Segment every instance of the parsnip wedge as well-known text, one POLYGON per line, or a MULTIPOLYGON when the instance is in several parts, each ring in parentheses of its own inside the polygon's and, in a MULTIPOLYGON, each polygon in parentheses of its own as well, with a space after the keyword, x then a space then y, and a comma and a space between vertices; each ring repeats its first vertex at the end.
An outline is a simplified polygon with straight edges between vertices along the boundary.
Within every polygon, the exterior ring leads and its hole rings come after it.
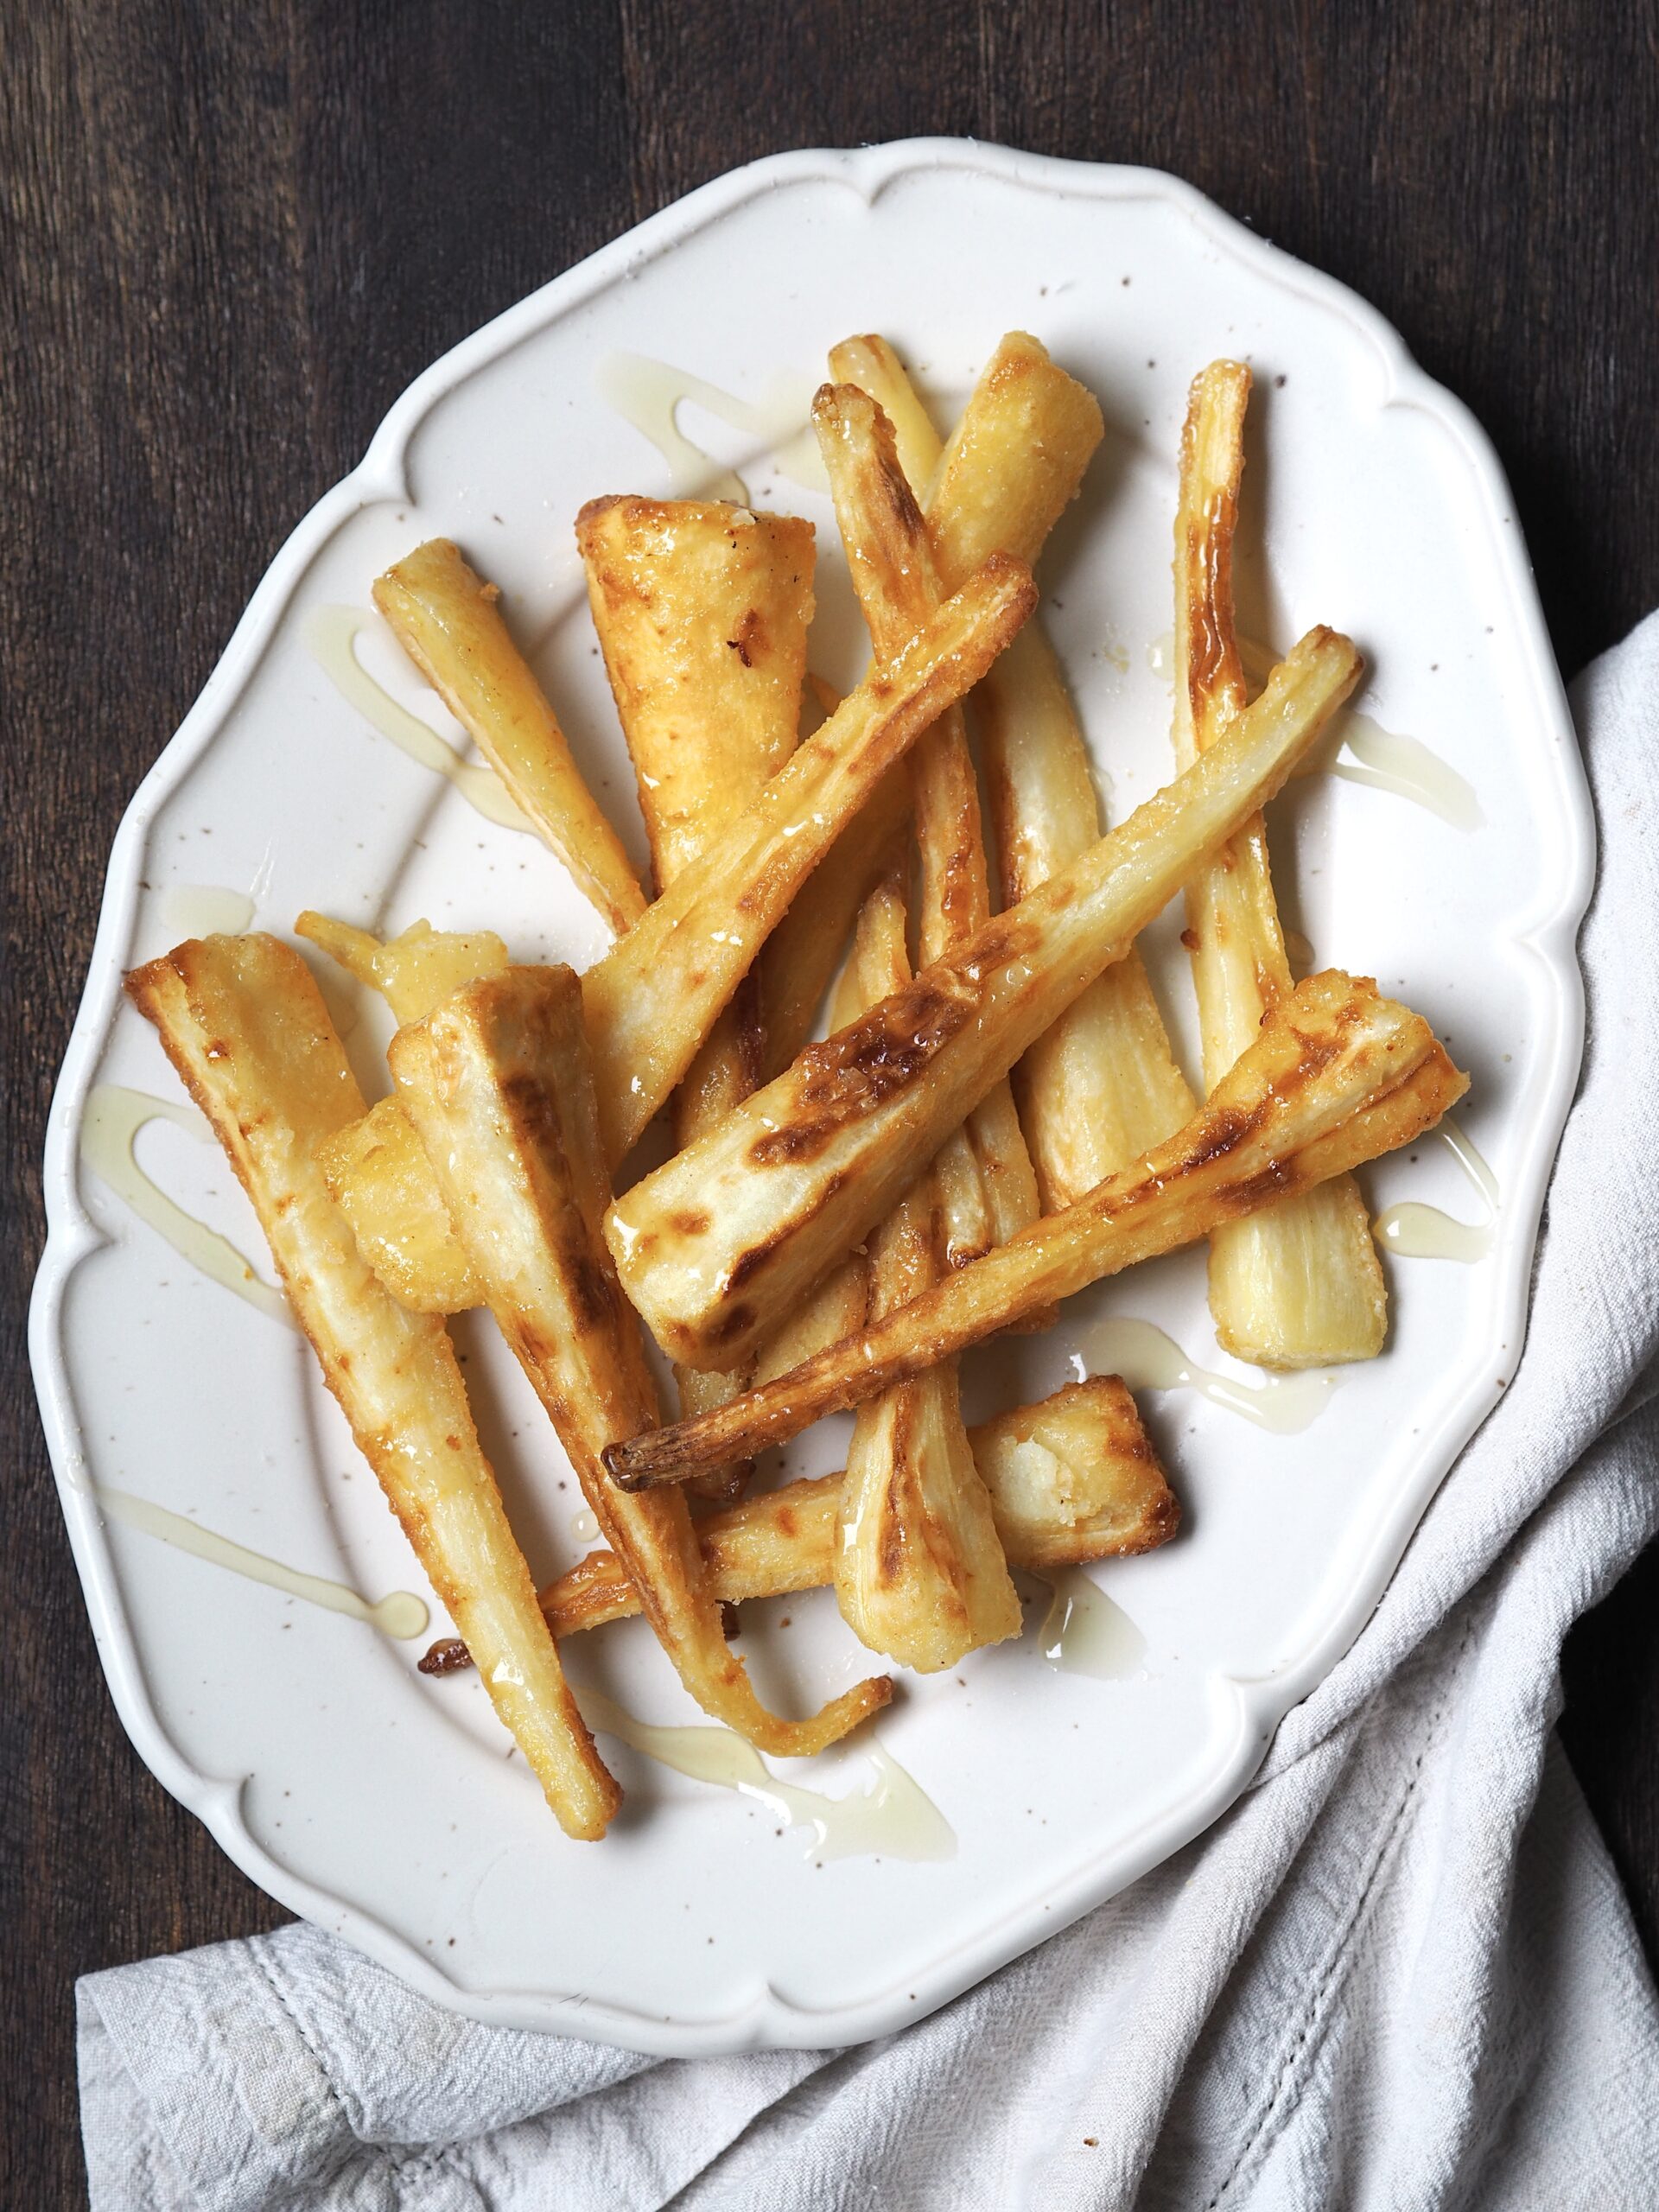
MULTIPOLYGON (((365 1116, 318 1147, 315 1155, 333 1197, 346 1217, 365 1261, 391 1294, 412 1311, 447 1315, 481 1304, 481 1294, 454 1231, 424 1152, 396 1099, 382 1098, 365 1116)), ((441 932, 422 919, 385 943, 372 934, 308 909, 296 918, 296 931, 384 997, 398 1022, 417 1020, 465 982, 505 972, 510 963, 505 945, 493 931, 441 932)))
MULTIPOLYGON (((879 665, 891 661, 944 599, 921 512, 899 461, 893 428, 875 402, 856 386, 825 385, 816 397, 812 414, 850 569, 879 665)), ((989 919, 990 900, 977 784, 961 706, 951 707, 913 747, 909 760, 919 868, 917 921, 920 958, 925 966, 956 950, 989 919)), ((1024 1227, 1039 1211, 1037 1181, 1009 1091, 998 1084, 941 1148, 933 1174, 944 1229, 946 1265, 959 1265, 1024 1227)))
POLYGON ((452 932, 435 930, 423 919, 416 921, 397 938, 383 942, 371 933, 307 909, 296 919, 295 932, 316 945, 351 975, 379 992, 399 1022, 420 1019, 453 989, 485 976, 503 973, 510 964, 506 946, 494 931, 452 932))
POLYGON ((804 1052, 791 1068, 741 1106, 722 1128, 640 1181, 611 1211, 606 1231, 628 1294, 665 1351, 689 1364, 728 1366, 748 1352, 772 1315, 798 1302, 847 1249, 873 1229, 973 1107, 1090 982, 1122 955, 1202 860, 1276 791, 1358 677, 1359 658, 1350 641, 1321 629, 1301 641, 1216 748, 1076 861, 849 1028, 804 1052))
MULTIPOLYGON (((658 890, 664 890, 750 804, 796 747, 813 598, 814 532, 810 522, 723 503, 627 498, 597 499, 582 509, 575 525, 594 623, 638 785, 658 890)), ((763 1080, 765 1046, 760 974, 752 968, 703 1041, 673 1098, 676 1141, 682 1147, 714 1128, 763 1080)), ((743 1369, 723 1374, 682 1369, 677 1377, 682 1414, 695 1414, 725 1401, 748 1379, 743 1369)), ((702 1497, 737 1496, 753 1471, 741 1462, 696 1484, 702 1497)))
MULTIPOLYGON (((1181 1513, 1128 1391, 1116 1376, 1070 1383, 1039 1403, 1015 1408, 968 1433, 976 1465, 990 1498, 996 1531, 1010 1565, 1039 1575, 1103 1558, 1141 1554, 1170 1541, 1179 1531, 1181 1513)), ((833 1578, 842 1474, 796 1481, 724 1508, 696 1522, 696 1535, 715 1599, 729 1605, 826 1586, 833 1578)), ((541 1592, 541 1602, 556 1637, 565 1637, 640 1613, 639 1597, 613 1554, 596 1549, 541 1592)), ((444 1638, 421 1662, 424 1672, 446 1673, 470 1663, 463 1642, 444 1638)))
MULTIPOLYGON (((1180 1126, 1197 1103, 1172 1051, 1166 1025, 1138 949, 1134 950, 1097 979, 1033 1045, 1015 1071, 1014 1085, 1046 1212, 1057 1211, 1180 1126)), ((1099 830, 1099 804, 1068 688, 1048 639, 1033 622, 975 693, 986 787, 999 855, 1004 905, 1013 905, 1071 863, 1099 830)))
POLYGON ((645 899, 620 841, 582 776, 550 705, 498 611, 498 591, 474 574, 452 541, 436 538, 422 545, 377 580, 372 595, 404 647, 480 747, 532 825, 614 930, 622 932, 645 911, 645 899))
POLYGON ((1013 637, 1035 602, 1028 570, 995 555, 983 564, 887 669, 859 688, 774 776, 752 806, 680 874, 632 930, 583 979, 583 994, 607 1159, 621 1160, 683 1074, 715 1018, 811 869, 913 740, 972 685, 1013 637))
POLYGON ((760 1019, 765 1046, 764 1080, 769 1080, 791 1064, 809 1038, 825 995, 842 960, 861 906, 885 867, 886 850, 909 818, 909 791, 902 764, 890 771, 797 893, 762 950, 754 971, 760 979, 760 1019))
MULTIPOLYGON (((1362 1194, 1351 1179, 1339 1179, 1294 1201, 1219 1230, 1211 1245, 1210 1298, 1219 1343, 1236 1356, 1269 1367, 1293 1369, 1368 1359, 1381 1351, 1386 1332, 1386 1287, 1362 1194)), ((1183 768, 1215 744, 1246 707, 1246 690, 1236 635, 1231 568, 1250 373, 1241 363, 1217 360, 1194 379, 1181 443, 1180 493, 1175 532, 1175 751, 1183 768)), ((1196 874, 1187 887, 1187 932, 1199 1014, 1205 1085, 1212 1090, 1257 1032, 1264 1015, 1293 986, 1270 874, 1265 823, 1257 813, 1196 874)))
POLYGON ((1052 362, 1039 340, 1016 331, 1003 337, 977 384, 941 458, 929 498, 929 526, 940 580, 950 591, 992 551, 1000 550, 1033 563, 1059 515, 1075 495, 1105 428, 1094 396, 1052 362))
POLYGON ((798 1364, 864 1325, 869 1311, 869 1264, 866 1251, 849 1251, 778 1330, 766 1335, 752 1363, 751 1382, 764 1382, 798 1364))
POLYGON ((1066 1297, 1094 1281, 1210 1234, 1217 1225, 1338 1175, 1421 1135, 1453 1105, 1468 1087, 1421 1017, 1377 995, 1373 985, 1332 971, 1307 979, 1271 1012, 1258 1038, 1185 1129, 1077 1202, 804 1366, 692 1425, 645 1433, 606 1452, 612 1476, 626 1488, 681 1480, 700 1465, 784 1441, 825 1414, 855 1405, 995 1332, 1037 1304, 1066 1297))
MULTIPOLYGON (((1014 1091, 1046 1212, 1058 1210, 1182 1124, 1196 1103, 1171 1051, 1166 1027, 1138 950, 1132 950, 1078 998, 1033 1046, 1014 1074, 1014 1091)), ((1104 429, 1093 397, 1049 359, 1034 339, 1007 339, 970 397, 930 513, 930 531, 944 584, 988 542, 1015 549, 1038 543, 1076 490, 1104 429)), ((1039 614, 982 682, 972 699, 980 729, 984 785, 999 856, 1002 905, 1010 906, 1079 856, 1103 829, 1084 740, 1039 614)), ((910 416, 916 403, 897 364, 883 360, 885 393, 910 416)))
MULTIPOLYGON (((763 1382, 785 1371, 864 1324, 868 1316, 873 1268, 868 1246, 849 1251, 777 1329, 767 1332, 751 1368, 751 1383, 763 1382)), ((868 900, 858 914, 852 945, 830 995, 828 1022, 831 1032, 845 1026, 884 996, 888 982, 882 966, 861 957, 868 900)), ((875 898, 880 887, 895 880, 907 847, 907 805, 893 817, 882 853, 877 855, 868 899, 875 898)))
POLYGON ((639 1334, 598 1232, 608 1189, 585 1042, 581 985, 569 969, 518 969, 454 995, 423 1022, 399 1029, 388 1052, 397 1091, 425 1147, 492 1312, 552 1421, 609 1548, 624 1565, 654 1629, 689 1691, 704 1708, 766 1751, 801 1756, 821 1751, 887 1701, 892 1685, 885 1677, 855 1685, 807 1721, 785 1721, 760 1705, 742 1664, 728 1650, 683 1497, 629 1497, 614 1488, 600 1463, 605 1446, 656 1419, 655 1397, 639 1334))
POLYGON ((289 1298, 334 1393, 435 1588, 481 1667, 486 1688, 568 1833, 588 1840, 601 1835, 620 1797, 571 1698, 527 1567, 510 1530, 493 1471, 480 1446, 459 1367, 442 1321, 406 1312, 369 1273, 315 1162, 316 1147, 364 1113, 364 1103, 313 976, 298 954, 266 935, 193 940, 127 976, 127 993, 156 1027, 171 1061, 210 1122, 260 1218, 289 1298))
MULTIPOLYGON (((922 1673, 952 1666, 970 1650, 1020 1633, 1021 1614, 963 1420, 955 1362, 946 1360, 861 1406, 849 1448, 839 1508, 833 1580, 842 1618, 867 1646, 922 1673)), ((943 1211, 933 1174, 928 1172, 908 1190, 870 1243, 871 1310, 879 1316, 929 1287, 944 1270, 943 1211)), ((873 894, 860 920, 855 959, 865 995, 876 999, 908 980, 909 968, 900 866, 873 894)))
POLYGON ((474 1308, 483 1302, 482 1291, 453 1226, 423 1147, 397 1100, 388 1096, 315 1147, 315 1159, 330 1192, 352 1228, 360 1255, 384 1287, 402 1304, 416 1312, 447 1314, 474 1308))
POLYGON ((1046 1398, 1001 1414, 969 1431, 969 1443, 991 1500, 998 1533, 1010 1564, 1039 1573, 1107 1557, 1143 1554, 1174 1538, 1181 1524, 1180 1508, 1128 1388, 1118 1376, 1099 1376, 1067 1384, 1046 1398))
POLYGON ((795 749, 813 598, 814 531, 808 521, 716 502, 614 497, 589 501, 577 517, 576 533, 596 632, 635 772, 659 893, 739 815, 795 749))
POLYGON ((866 334, 841 342, 831 348, 829 356, 830 375, 836 384, 857 386, 880 407, 893 427, 899 461, 907 481, 925 511, 944 449, 943 442, 895 351, 883 336, 866 334))

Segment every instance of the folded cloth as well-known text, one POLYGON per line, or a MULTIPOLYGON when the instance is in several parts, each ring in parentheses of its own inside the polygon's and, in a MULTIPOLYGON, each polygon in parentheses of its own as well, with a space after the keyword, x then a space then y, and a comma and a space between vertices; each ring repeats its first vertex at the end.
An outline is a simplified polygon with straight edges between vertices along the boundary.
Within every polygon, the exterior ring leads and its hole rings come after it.
POLYGON ((1624 1898, 1554 1734, 1561 1639, 1658 1528, 1659 1188, 1646 1156, 1659 1074, 1659 614, 1581 678, 1574 699, 1602 828, 1600 879, 1581 946, 1590 1010, 1589 1050, 1540 1238, 1528 1346, 1507 1393, 1436 1497, 1373 1620, 1320 1688, 1284 1720, 1256 1783, 1203 1838, 1077 1924, 905 2033, 850 2050, 660 2063, 591 2043, 480 2027, 438 2010, 336 1941, 308 1926, 90 1976, 78 1990, 82 2115, 93 2212, 537 2212, 682 2207, 712 2212, 1140 2207, 1176 2212, 1300 2212, 1300 2208, 1649 2208, 1659 2200, 1659 2008, 1624 1898))

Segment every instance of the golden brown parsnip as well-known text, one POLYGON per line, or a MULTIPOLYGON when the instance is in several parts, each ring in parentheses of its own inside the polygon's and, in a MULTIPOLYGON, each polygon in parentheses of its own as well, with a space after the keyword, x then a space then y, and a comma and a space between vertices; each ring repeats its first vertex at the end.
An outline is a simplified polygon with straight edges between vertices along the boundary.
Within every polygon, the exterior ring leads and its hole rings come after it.
POLYGON ((983 372, 944 452, 929 499, 929 526, 940 580, 950 591, 992 551, 1001 550, 1033 564, 1058 517, 1075 495, 1087 465, 1103 435, 1103 420, 1094 396, 1055 365, 1039 340, 1015 331, 1003 338, 983 372))
POLYGON ((315 1160, 331 1193, 353 1230, 360 1255, 384 1287, 402 1304, 416 1312, 447 1315, 481 1305, 483 1294, 453 1226, 426 1154, 399 1103, 388 1096, 316 1147, 315 1160))
POLYGON ((852 1026, 804 1052, 791 1068, 741 1106, 722 1128, 640 1181, 611 1210, 606 1232, 629 1294, 664 1351, 690 1364, 728 1365, 748 1352, 771 1315, 798 1304, 842 1254, 875 1226, 971 1109, 1090 982, 1118 958, 1204 858, 1276 791, 1357 678, 1360 659, 1349 640, 1316 630, 1277 669, 1262 695, 1214 749, 1077 861, 852 1026))
POLYGON ((733 820, 795 749, 813 598, 814 531, 808 521, 717 502, 615 497, 590 501, 578 515, 576 531, 594 624, 633 766, 659 892, 733 820))
POLYGON ((1257 1039, 1185 1128, 1058 1216, 1051 1217, 817 1359, 692 1425, 643 1434, 605 1454, 616 1481, 628 1486, 681 1480, 697 1465, 785 1441, 822 1415, 860 1402, 1003 1327, 1033 1306, 1065 1297, 1103 1276, 1209 1235, 1217 1225, 1326 1180, 1418 1136, 1455 1103, 1468 1086, 1420 1016, 1377 995, 1374 985, 1333 971, 1307 979, 1273 1010, 1257 1039))
MULTIPOLYGON (((809 522, 724 503, 630 497, 594 500, 582 509, 575 526, 596 630, 638 783, 658 890, 663 889, 747 807, 796 747, 813 597, 814 531, 809 522)), ((675 1139, 682 1147, 714 1127, 764 1080, 765 1040, 760 974, 752 968, 703 1041, 673 1098, 675 1139)), ((682 1413, 691 1416, 726 1400, 748 1378, 741 1369, 725 1374, 681 1369, 677 1376, 682 1413)), ((704 1497, 737 1496, 753 1471, 741 1461, 695 1484, 704 1497)))
POLYGON ((295 933, 316 945, 353 977, 380 992, 398 1022, 420 1019, 453 989, 486 975, 504 973, 510 963, 505 944, 494 931, 450 932, 435 930, 425 919, 418 920, 395 938, 383 942, 372 934, 307 909, 296 919, 295 933))
MULTIPOLYGON (((996 1530, 1010 1565, 1039 1575, 1103 1558, 1144 1553, 1169 1541, 1179 1531, 1180 1510, 1127 1388, 1116 1376, 1070 1383, 1046 1400, 1005 1413, 968 1433, 975 1462, 990 1499, 996 1530)), ((696 1536, 714 1596, 728 1605, 823 1586, 832 1580, 842 1475, 837 1471, 747 1498, 697 1521, 696 1536)), ((613 1553, 595 1549, 541 1592, 541 1602, 556 1637, 562 1637, 639 1613, 639 1599, 613 1553)), ((422 1662, 424 1671, 444 1674, 470 1662, 459 1639, 445 1639, 422 1662)))
MULTIPOLYGON (((943 598, 923 518, 899 463, 893 427, 876 404, 855 385, 823 386, 814 401, 813 416, 849 567, 879 665, 889 661, 934 612, 943 598)), ((920 960, 925 965, 957 949, 989 918, 990 902, 976 779, 960 705, 950 709, 914 746, 909 757, 918 868, 917 928, 920 960)), ((933 1170, 949 1265, 960 1265, 1038 1217, 1037 1182, 1009 1091, 999 1084, 942 1147, 933 1170)))
POLYGON ((639 1334, 598 1232, 609 1188, 587 1056, 580 983, 569 969, 518 969, 454 995, 423 1022, 399 1029, 388 1052, 397 1094, 423 1141, 492 1313, 552 1421, 609 1548, 624 1565, 654 1630, 690 1692, 711 1713, 768 1752, 804 1756, 825 1748, 888 1700, 891 1682, 880 1677, 851 1688, 807 1721, 787 1722, 761 1707, 741 1662, 728 1649, 683 1497, 627 1497, 613 1486, 600 1463, 606 1445, 656 1419, 655 1397, 639 1334))
POLYGON ((474 574, 451 540, 437 539, 424 543, 376 581, 372 597, 410 656, 480 748, 524 815, 614 931, 622 932, 645 911, 645 900, 623 846, 581 775, 550 704, 508 631, 498 607, 498 591, 474 574))
POLYGON ((994 555, 887 669, 860 687, 771 779, 747 810, 678 875, 643 918, 582 980, 606 1157, 613 1164, 623 1158, 686 1071, 699 1045, 806 877, 914 739, 969 688, 1016 632, 1035 601, 1029 573, 1020 563, 994 555))
POLYGON ((847 339, 830 349, 830 375, 836 384, 855 386, 868 395, 893 425, 899 467, 925 512, 944 446, 896 353, 886 339, 874 334, 847 339))
MULTIPOLYGON (((980 1647, 1020 1633, 1021 1614, 961 1414, 956 1363, 946 1360, 860 1407, 842 1478, 833 1579, 842 1616, 863 1643, 918 1671, 938 1671, 980 1647)), ((869 1255, 870 1306, 877 1317, 928 1288, 945 1269, 943 1209, 931 1172, 923 1173, 872 1237, 869 1255)), ((863 997, 876 1001, 909 979, 901 867, 872 894, 860 919, 854 959, 863 997)))
POLYGON ((128 995, 154 1024, 176 1070, 210 1122, 260 1218, 289 1300, 352 1429, 441 1599, 481 1666, 486 1689, 569 1834, 600 1837, 620 1799, 569 1692, 527 1567, 512 1535, 493 1471, 480 1446, 458 1365, 442 1321, 405 1311, 370 1274, 315 1161, 317 1147, 364 1115, 364 1103, 313 976, 298 954, 266 935, 189 941, 127 977, 128 995))
MULTIPOLYGON (((364 1259, 391 1294, 413 1311, 442 1314, 467 1310, 482 1302, 464 1251, 456 1239, 426 1155, 396 1099, 384 1097, 363 1117, 318 1147, 317 1159, 331 1193, 349 1222, 364 1259)), ((505 945, 493 931, 437 931, 423 919, 384 944, 371 933, 307 909, 296 918, 296 931, 384 997, 398 1022, 417 1020, 465 982, 505 972, 510 963, 505 945)))
MULTIPOLYGON (((864 1324, 868 1316, 872 1268, 868 1246, 849 1250, 804 1302, 792 1310, 779 1329, 767 1332, 752 1364, 751 1383, 763 1382, 791 1368, 864 1324)), ((832 1032, 855 1019, 884 995, 887 979, 883 963, 868 958, 863 924, 871 902, 898 880, 907 844, 907 804, 894 815, 864 906, 861 908, 852 944, 830 998, 829 1027, 832 1032)))
POLYGON ((779 1328, 766 1335, 752 1363, 751 1383, 761 1383, 791 1369, 864 1325, 869 1308, 869 1269, 867 1252, 855 1250, 844 1256, 804 1302, 792 1312, 779 1328))
MULTIPOLYGON (((1234 1355, 1272 1368, 1301 1368, 1370 1358, 1381 1351, 1386 1332, 1386 1288, 1362 1192, 1351 1177, 1217 1231, 1211 1248, 1210 1297, 1219 1343, 1234 1355)), ((1247 694, 1236 634, 1232 567, 1250 373, 1242 364, 1221 359, 1194 379, 1183 435, 1175 542, 1175 748, 1178 765, 1185 767, 1216 742, 1244 709, 1247 694)), ((1188 944, 1198 1001, 1206 1088, 1213 1089, 1255 1036, 1266 1014, 1293 987, 1271 879, 1265 823, 1258 812, 1193 876, 1186 889, 1188 944)))
POLYGON ((1116 1376, 1099 1376, 1068 1384, 1039 1402, 1003 1414, 969 1431, 969 1444, 990 1497, 999 1535, 1009 1563, 1039 1574, 1106 1557, 1144 1553, 1173 1539, 1180 1529, 1180 1510, 1127 1385, 1116 1376))
MULTIPOLYGON (((1016 1071, 1014 1085, 1045 1211, 1057 1211, 1180 1125, 1196 1103, 1172 1054, 1165 1025, 1138 951, 1133 950, 1077 999, 1033 1046, 1016 1071)), ((1029 544, 1074 494, 1103 428, 1093 397, 1048 358, 1034 339, 1006 340, 971 396, 929 517, 942 582, 982 543, 1029 544)), ((985 788, 999 855, 1002 905, 1010 906, 1077 858, 1103 827, 1085 745, 1064 677, 1037 617, 976 690, 985 788)))
MULTIPOLYGON (((1046 1212, 1058 1211, 1189 1119, 1196 1101, 1172 1052, 1166 1028, 1138 949, 1097 979, 1027 1052, 1014 1080, 1046 1212)), ((975 695, 988 797, 1000 860, 1003 902, 1010 906, 1072 862, 1099 830, 1099 809, 1084 739, 1063 675, 1048 639, 1033 622, 982 682, 975 695)))
POLYGON ((844 957, 861 906, 885 868, 885 856, 893 836, 902 832, 909 817, 909 790, 902 763, 884 777, 868 800, 796 894, 756 963, 765 1047, 764 1080, 769 1080, 790 1065, 809 1038, 827 991, 844 957))

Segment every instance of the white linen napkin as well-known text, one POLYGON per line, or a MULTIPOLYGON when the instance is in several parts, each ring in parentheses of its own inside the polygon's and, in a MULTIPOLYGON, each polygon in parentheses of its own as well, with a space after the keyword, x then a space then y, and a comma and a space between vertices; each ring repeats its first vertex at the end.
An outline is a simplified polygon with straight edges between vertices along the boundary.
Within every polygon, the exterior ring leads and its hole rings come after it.
POLYGON ((642 2212, 670 2204, 709 2212, 1165 2207, 1171 2212, 1302 2212, 1302 2208, 1649 2208, 1659 2197, 1659 2005, 1607 1856, 1554 1736, 1561 1638, 1658 1528, 1659 1186, 1649 1158, 1659 1071, 1659 613, 1580 680, 1574 701, 1601 821, 1601 875, 1581 946, 1590 1006, 1589 1050, 1538 1249, 1529 1339, 1510 1389, 1440 1491, 1373 1619, 1326 1681, 1282 1724, 1260 1777, 1227 1815, 1185 1852, 1065 1932, 905 2033, 848 2050, 662 2063, 584 2042, 479 2027, 437 2009, 335 1940, 306 1926, 90 1976, 78 1988, 81 2105, 93 2212, 642 2212))

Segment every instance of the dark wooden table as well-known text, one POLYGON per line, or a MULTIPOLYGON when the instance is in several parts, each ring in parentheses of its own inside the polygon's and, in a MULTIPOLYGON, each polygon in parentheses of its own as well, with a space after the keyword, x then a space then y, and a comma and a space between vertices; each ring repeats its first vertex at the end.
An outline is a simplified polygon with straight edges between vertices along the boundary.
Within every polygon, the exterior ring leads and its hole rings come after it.
MULTIPOLYGON (((785 147, 963 132, 1055 154, 1166 166, 1287 248, 1357 286, 1487 423, 1511 474, 1560 660, 1570 674, 1659 600, 1659 354, 1652 330, 1659 204, 1650 186, 1659 120, 1654 10, 1591 0, 1278 5, 805 0, 774 13, 736 0, 575 0, 518 8, 482 0, 210 6, 10 0, 1 17, 3 536, 6 1121, 12 1229, 5 1242, 8 1569, 3 1778, 7 1993, 0 2202, 29 2209, 83 2202, 72 2041, 73 1977, 121 1961, 268 1927, 285 1916, 244 1881, 132 1755, 105 1692, 50 1484, 21 1351, 21 1319, 38 1242, 41 1127, 92 939, 106 853, 124 804, 207 675, 254 584, 292 524, 359 455, 385 407, 418 370, 483 320, 686 189, 734 164, 785 147)), ((1568 1650, 1566 1738, 1652 1947, 1659 1935, 1659 1560, 1651 1554, 1575 1633, 1568 1650)))

